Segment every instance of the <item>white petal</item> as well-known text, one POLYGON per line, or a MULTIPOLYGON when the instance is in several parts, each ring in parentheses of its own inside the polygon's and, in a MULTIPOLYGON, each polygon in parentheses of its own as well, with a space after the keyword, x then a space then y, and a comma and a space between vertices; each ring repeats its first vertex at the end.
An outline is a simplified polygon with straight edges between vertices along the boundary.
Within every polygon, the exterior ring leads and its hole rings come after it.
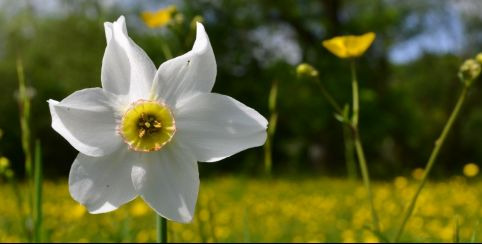
POLYGON ((159 68, 154 79, 154 90, 157 91, 158 99, 162 100, 173 107, 178 100, 192 95, 199 92, 210 92, 214 84, 217 70, 215 58, 208 36, 202 24, 197 23, 197 31, 196 40, 191 51, 183 55, 167 61, 162 64, 159 68))
POLYGON ((109 155, 101 157, 92 157, 79 153, 71 168, 69 178, 69 190, 72 197, 77 201, 87 207, 88 211, 95 214, 108 212, 116 209, 125 203, 129 202, 137 196, 131 181, 132 162, 135 160, 135 155, 126 148, 123 148, 109 155))
POLYGON ((103 88, 112 93, 120 95, 129 95, 130 101, 149 98, 153 79, 156 71, 155 67, 151 60, 147 55, 128 35, 125 22, 125 18, 122 15, 118 20, 113 23, 106 22, 104 25, 107 42, 107 46, 103 58, 101 79, 103 88))
POLYGON ((171 141, 161 151, 143 154, 144 159, 135 164, 132 171, 132 179, 134 186, 138 193, 158 214, 168 219, 183 223, 190 222, 193 218, 199 187, 199 179, 197 163, 193 157, 186 151, 181 149, 176 143, 171 141))
POLYGON ((78 91, 72 94, 60 102, 53 100, 49 100, 49 106, 52 118, 52 128, 61 135, 76 149, 84 154, 92 156, 101 156, 109 154, 118 148, 122 144, 122 139, 116 131, 116 120, 114 110, 110 104, 109 100, 101 88, 91 88, 78 91))
POLYGON ((266 133, 267 123, 266 119, 257 112, 236 100, 230 97, 218 94, 210 93, 205 93, 193 97, 181 105, 174 113, 177 128, 175 138, 182 144, 188 147, 193 153, 198 161, 207 162, 212 162, 217 161, 251 147, 263 145, 266 139, 266 133))

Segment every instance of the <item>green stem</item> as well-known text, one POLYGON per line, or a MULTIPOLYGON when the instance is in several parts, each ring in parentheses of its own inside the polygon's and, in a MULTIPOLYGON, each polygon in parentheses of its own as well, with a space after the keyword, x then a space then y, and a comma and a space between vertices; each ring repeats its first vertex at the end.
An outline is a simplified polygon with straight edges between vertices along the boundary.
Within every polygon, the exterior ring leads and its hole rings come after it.
POLYGON ((345 158, 348 178, 352 180, 354 180, 357 178, 357 174, 356 165, 354 157, 354 149, 353 140, 351 137, 351 129, 348 125, 344 124, 343 125, 344 149, 345 149, 345 158))
POLYGON ((34 206, 34 202, 33 197, 34 193, 32 188, 33 184, 32 163, 32 156, 30 138, 30 129, 29 125, 30 117, 30 99, 27 93, 23 65, 21 59, 17 58, 16 66, 19 85, 19 91, 18 95, 19 109, 20 120, 22 149, 23 149, 25 156, 25 169, 27 181, 28 201, 28 216, 27 220, 29 223, 25 223, 27 231, 29 234, 28 236, 29 240, 32 240, 33 234, 31 227, 30 221, 34 221, 33 210, 34 206))
POLYGON ((352 92, 353 106, 352 104, 353 112, 352 123, 353 127, 357 128, 358 127, 359 109, 359 103, 358 86, 357 75, 356 73, 355 62, 353 59, 351 62, 352 87, 352 92))
POLYGON ((276 129, 277 122, 278 116, 276 111, 277 103, 278 81, 273 79, 270 91, 268 102, 268 107, 271 115, 269 121, 269 127, 267 133, 267 139, 264 147, 265 176, 271 176, 272 166, 272 145, 273 139, 276 129))
POLYGON ((264 160, 265 164, 264 167, 266 177, 271 175, 272 161, 272 155, 271 142, 271 138, 269 134, 268 136, 264 146, 264 160))
POLYGON ((364 154, 363 148, 358 131, 358 129, 354 129, 354 133, 355 147, 361 171, 364 184, 365 187, 367 191, 367 195, 369 202, 371 212, 372 220, 374 231, 380 233, 380 228, 378 218, 374 204, 373 198, 370 181, 369 173, 366 161, 364 154))
POLYGON ((167 243, 167 238, 168 234, 167 231, 167 220, 163 217, 159 215, 156 216, 157 228, 157 239, 158 243, 167 243))
POLYGON ((269 122, 269 127, 267 133, 267 138, 266 142, 264 146, 265 156, 265 173, 268 177, 269 176, 271 175, 272 167, 272 142, 273 140, 277 122, 278 114, 275 112, 271 114, 269 122))
POLYGON ((411 201, 403 218, 399 229, 397 233, 395 238, 395 242, 398 242, 400 238, 403 233, 404 229, 409 218, 410 218, 416 204, 416 202, 421 191, 425 185, 427 181, 428 176, 433 166, 441 148, 453 124, 456 119, 463 104, 467 95, 468 90, 468 86, 464 86, 456 105, 449 118, 439 138, 435 142, 433 150, 426 165, 422 179, 411 201))
POLYGON ((19 93, 20 115, 20 119, 22 135, 22 145, 25 155, 25 168, 27 176, 30 179, 32 176, 32 159, 30 147, 30 132, 28 123, 30 115, 30 99, 29 99, 26 91, 26 87, 24 75, 24 71, 22 63, 20 59, 17 59, 17 71, 19 86, 19 93))
POLYGON ((42 241, 42 183, 42 162, 41 147, 40 143, 37 139, 35 144, 34 179, 34 189, 35 187, 34 196, 34 242, 39 243, 42 241))
POLYGON ((161 40, 161 48, 164 55, 167 61, 168 60, 173 58, 173 57, 172 53, 169 47, 165 41, 163 40, 161 40))
POLYGON ((322 95, 330 104, 336 111, 338 114, 342 115, 343 113, 343 111, 336 101, 326 89, 325 87, 318 78, 316 78, 316 82, 322 94, 322 95))
POLYGON ((374 205, 370 181, 369 173, 364 153, 362 144, 360 138, 358 126, 359 110, 358 82, 357 79, 355 66, 355 62, 353 59, 351 63, 352 85, 353 105, 352 124, 352 128, 355 146, 356 151, 361 171, 364 184, 367 191, 367 195, 371 211, 373 228, 374 232, 380 233, 380 230, 378 218, 374 205))
MULTIPOLYGON (((353 157, 353 143, 350 138, 350 127, 344 124, 343 127, 343 132, 345 148, 345 157, 348 174, 349 179, 356 179, 356 168, 353 157)), ((319 88, 323 97, 326 99, 333 108, 340 116, 344 116, 344 112, 336 101, 327 90, 325 86, 321 82, 317 76, 315 81, 319 88)))

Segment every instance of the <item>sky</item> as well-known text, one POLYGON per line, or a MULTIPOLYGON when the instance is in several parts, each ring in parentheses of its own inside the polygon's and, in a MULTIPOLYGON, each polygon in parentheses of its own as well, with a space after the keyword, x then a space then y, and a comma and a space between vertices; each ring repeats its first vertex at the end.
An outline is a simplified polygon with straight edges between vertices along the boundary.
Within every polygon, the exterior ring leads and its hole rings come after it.
MULTIPOLYGON (((434 13, 430 13, 421 20, 426 28, 422 33, 406 41, 396 43, 390 50, 389 57, 392 63, 406 63, 416 59, 425 52, 438 53, 452 53, 456 54, 462 50, 462 43, 464 43, 464 33, 463 26, 460 14, 460 9, 448 4, 444 10, 445 14, 441 16, 440 12, 434 13)), ((408 18, 405 25, 411 25, 411 18, 408 18)))

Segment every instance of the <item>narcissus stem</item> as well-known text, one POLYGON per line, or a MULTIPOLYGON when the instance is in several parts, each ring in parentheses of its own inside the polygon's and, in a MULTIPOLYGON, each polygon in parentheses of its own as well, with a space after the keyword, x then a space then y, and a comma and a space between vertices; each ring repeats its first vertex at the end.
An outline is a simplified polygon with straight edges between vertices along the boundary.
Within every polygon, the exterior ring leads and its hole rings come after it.
POLYGON ((158 243, 167 243, 167 235, 168 237, 167 228, 167 219, 166 219, 158 214, 156 218, 157 226, 157 239, 158 243))

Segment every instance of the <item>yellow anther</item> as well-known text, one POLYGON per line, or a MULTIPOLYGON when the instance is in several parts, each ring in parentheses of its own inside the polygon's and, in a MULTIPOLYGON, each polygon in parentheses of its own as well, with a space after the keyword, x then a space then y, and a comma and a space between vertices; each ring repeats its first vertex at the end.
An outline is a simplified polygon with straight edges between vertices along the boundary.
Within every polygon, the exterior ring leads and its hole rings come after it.
POLYGON ((144 128, 140 128, 139 131, 139 138, 142 138, 145 134, 146 130, 144 128))
POLYGON ((153 122, 153 126, 156 128, 161 128, 162 127, 161 123, 156 120, 156 121, 153 122))

